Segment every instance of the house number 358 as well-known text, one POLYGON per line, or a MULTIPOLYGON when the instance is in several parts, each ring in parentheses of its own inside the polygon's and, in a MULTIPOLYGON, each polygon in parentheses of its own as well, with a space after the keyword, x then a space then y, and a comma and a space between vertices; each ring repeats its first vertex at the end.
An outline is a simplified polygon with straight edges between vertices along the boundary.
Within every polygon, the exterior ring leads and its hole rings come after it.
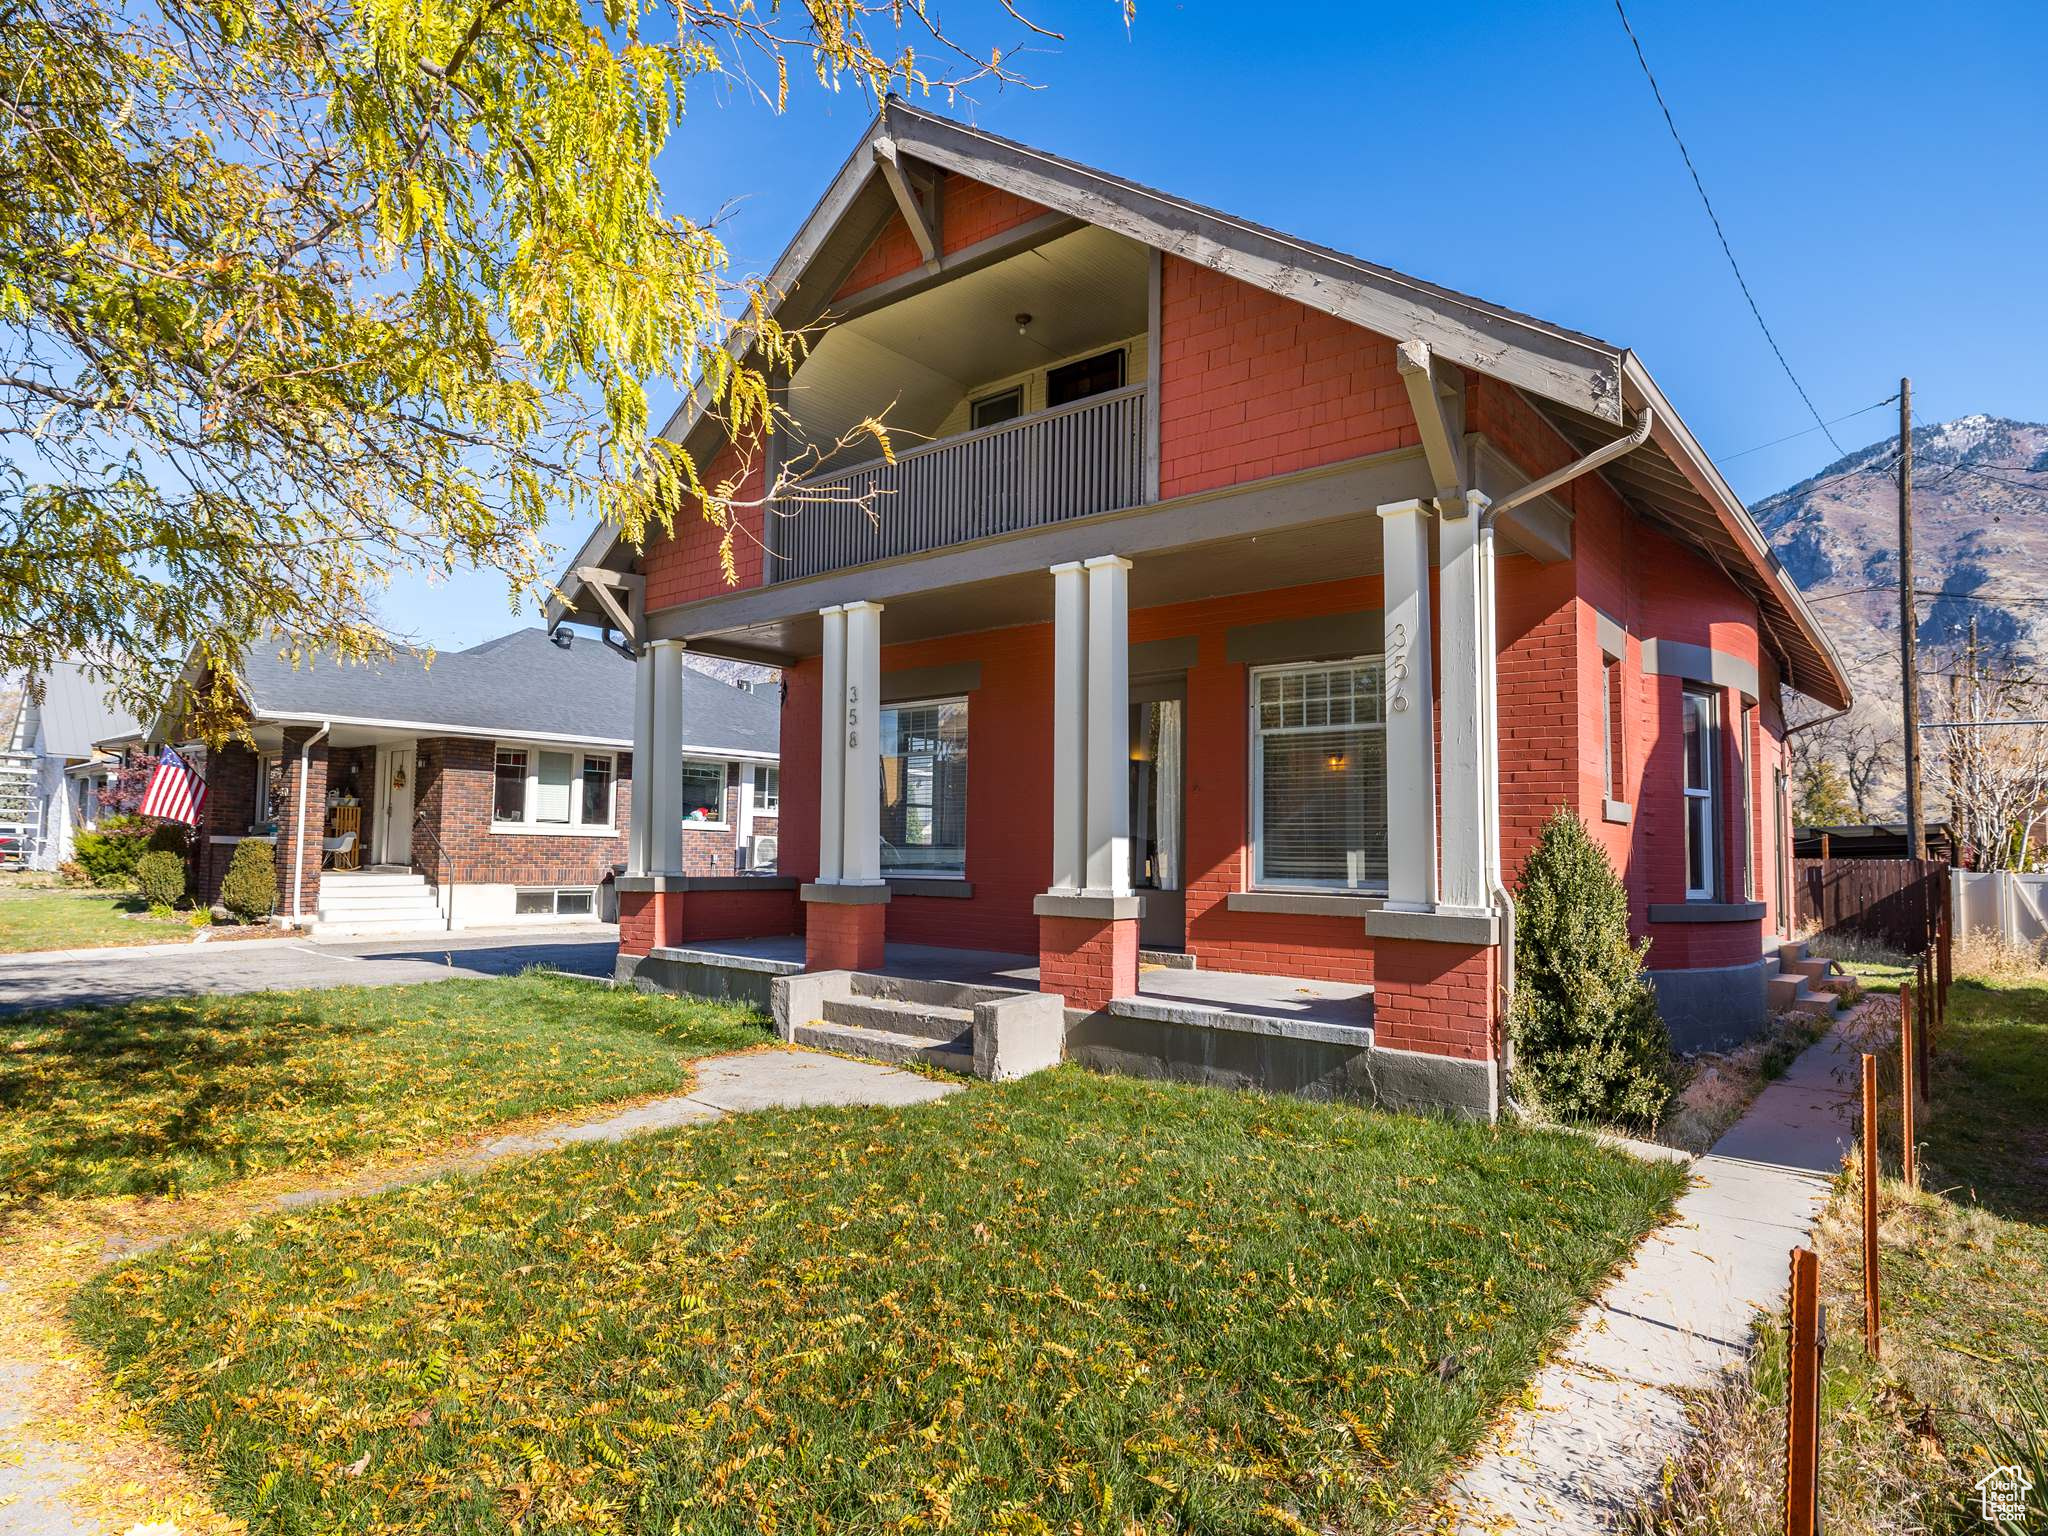
POLYGON ((848 688, 847 699, 847 729, 846 744, 849 751, 859 749, 859 693, 858 686, 848 688))

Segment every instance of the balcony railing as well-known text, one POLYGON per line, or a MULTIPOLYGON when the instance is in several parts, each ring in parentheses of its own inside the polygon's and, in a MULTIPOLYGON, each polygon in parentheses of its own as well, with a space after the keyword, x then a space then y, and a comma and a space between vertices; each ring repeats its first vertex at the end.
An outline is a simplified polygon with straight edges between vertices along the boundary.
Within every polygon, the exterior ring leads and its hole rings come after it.
POLYGON ((890 462, 877 460, 805 481, 806 499, 775 524, 776 552, 768 567, 770 580, 793 579, 1138 505, 1145 499, 1145 388, 1142 383, 907 450, 890 462))

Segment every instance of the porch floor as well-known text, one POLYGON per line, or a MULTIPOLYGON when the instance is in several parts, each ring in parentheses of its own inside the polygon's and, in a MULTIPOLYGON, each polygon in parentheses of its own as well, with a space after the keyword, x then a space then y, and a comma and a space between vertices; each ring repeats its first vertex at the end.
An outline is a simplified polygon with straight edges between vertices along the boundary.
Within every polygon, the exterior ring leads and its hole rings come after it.
MULTIPOLYGON (((1108 1011, 1125 1016, 1354 1042, 1371 1028, 1371 986, 1274 975, 1153 966, 1141 969, 1138 994, 1113 1000, 1108 1011)), ((938 980, 1036 991, 1040 975, 1036 956, 889 943, 880 974, 905 979, 938 980)), ((665 958, 692 958, 791 975, 803 969, 804 941, 800 935, 700 941, 654 953, 665 958)))

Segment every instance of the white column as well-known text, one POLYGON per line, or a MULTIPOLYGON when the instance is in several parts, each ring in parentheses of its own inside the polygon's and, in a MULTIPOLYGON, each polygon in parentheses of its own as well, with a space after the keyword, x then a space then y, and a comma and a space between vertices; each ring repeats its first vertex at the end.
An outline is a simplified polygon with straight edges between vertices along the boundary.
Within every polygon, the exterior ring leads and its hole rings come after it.
POLYGON ((1075 893, 1087 884, 1087 846, 1088 604, 1088 577, 1079 561, 1053 565, 1055 642, 1053 720, 1053 851, 1051 889, 1075 893))
POLYGON ((637 876, 647 874, 650 863, 651 800, 655 792, 654 680, 655 670, 651 651, 644 647, 635 662, 635 689, 633 742, 633 781, 631 786, 628 855, 628 874, 637 876))
POLYGON ((1129 856, 1129 810, 1128 559, 1104 555, 1084 562, 1088 580, 1088 693, 1086 759, 1087 889, 1093 894, 1130 895, 1129 856))
POLYGON ((1433 911, 1437 892, 1436 813, 1430 619, 1428 506, 1423 501, 1409 500, 1378 507, 1383 531, 1388 862, 1388 907, 1398 910, 1433 911))
POLYGON ((1441 655, 1441 907, 1455 913, 1476 914, 1490 909, 1486 858, 1490 837, 1482 697, 1486 675, 1481 603, 1484 595, 1480 523, 1487 499, 1475 492, 1459 500, 1438 500, 1441 655))
POLYGON ((842 858, 845 801, 846 677, 846 624, 844 607, 836 605, 819 610, 823 629, 820 739, 819 840, 819 882, 839 883, 845 875, 842 858))
POLYGON ((653 793, 650 800, 649 874, 682 874, 682 795, 680 751, 682 743, 682 671, 683 643, 674 639, 651 642, 652 694, 651 760, 653 793))
POLYGON ((857 602, 845 606, 846 652, 845 758, 842 869, 847 883, 881 884, 879 811, 880 781, 880 603, 857 602))

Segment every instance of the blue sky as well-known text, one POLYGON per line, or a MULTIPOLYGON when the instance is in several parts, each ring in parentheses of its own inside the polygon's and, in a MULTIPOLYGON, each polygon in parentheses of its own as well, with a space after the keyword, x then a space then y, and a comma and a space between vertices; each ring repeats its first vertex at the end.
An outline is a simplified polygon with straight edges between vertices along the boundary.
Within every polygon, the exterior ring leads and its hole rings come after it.
MULTIPOLYGON (((1017 60, 1040 89, 977 90, 949 110, 997 132, 1636 349, 1743 497, 1754 500, 1810 473, 1835 455, 1817 430, 1759 452, 1742 452, 1814 424, 1752 321, 1609 0, 1543 4, 1245 6, 1204 0, 1142 0, 1128 34, 1112 0, 1019 1, 1033 19, 1067 33, 1017 60)), ((1911 374, 1922 421, 1977 412, 2048 421, 2048 23, 2036 6, 1991 3, 1935 9, 1898 3, 1800 5, 1632 0, 1629 13, 1768 323, 1825 418, 1881 401, 1911 374)), ((868 120, 873 105, 850 92, 828 97, 796 72, 790 111, 778 119, 757 101, 699 92, 661 167, 672 208, 702 217, 738 199, 724 230, 739 270, 763 270, 778 254, 868 120)), ((387 601, 393 622, 446 649, 472 644, 515 626, 502 581, 474 573, 432 590, 403 583, 387 601)), ((976 40, 1030 41, 984 0, 934 0, 946 20, 976 40)), ((1877 410, 1833 428, 1851 450, 1895 429, 1892 413, 1877 410)), ((555 540, 573 547, 587 529, 558 527, 555 540)))

